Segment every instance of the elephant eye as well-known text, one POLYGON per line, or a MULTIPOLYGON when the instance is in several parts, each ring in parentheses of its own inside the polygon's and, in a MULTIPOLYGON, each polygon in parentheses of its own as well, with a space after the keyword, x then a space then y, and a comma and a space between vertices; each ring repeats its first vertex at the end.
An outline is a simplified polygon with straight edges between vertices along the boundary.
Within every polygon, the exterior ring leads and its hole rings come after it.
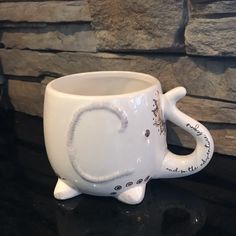
POLYGON ((148 137, 150 136, 150 130, 148 128, 145 132, 145 136, 148 137))

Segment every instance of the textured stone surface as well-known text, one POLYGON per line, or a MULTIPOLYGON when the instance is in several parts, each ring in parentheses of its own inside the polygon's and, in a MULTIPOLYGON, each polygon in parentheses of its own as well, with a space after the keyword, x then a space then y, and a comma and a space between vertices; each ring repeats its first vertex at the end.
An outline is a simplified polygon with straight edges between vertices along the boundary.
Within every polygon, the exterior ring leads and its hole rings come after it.
POLYGON ((55 31, 51 32, 43 33, 33 33, 11 32, 7 32, 3 33, 2 39, 1 41, 5 46, 7 48, 30 49, 34 49, 45 50, 49 49, 67 51, 85 51, 96 52, 96 41, 95 36, 93 31, 84 31, 76 32, 72 34, 64 34, 63 32, 55 31))
POLYGON ((38 2, 4 2, 0 3, 0 21, 24 22, 60 22, 83 21, 90 21, 91 19, 88 6, 87 1, 83 0, 76 1, 58 1, 38 2))
POLYGON ((236 56, 236 1, 208 1, 190 0, 189 3, 189 21, 186 28, 185 34, 185 38, 186 50, 187 54, 209 56, 236 56))
POLYGON ((236 56, 236 17, 227 17, 229 18, 209 19, 202 18, 198 19, 194 18, 190 20, 186 28, 185 35, 186 50, 188 54, 210 56, 236 56))
MULTIPOLYGON (((215 145, 215 152, 221 153, 229 155, 235 155, 236 151, 236 125, 232 126, 225 124, 226 125, 214 124, 204 124, 209 130, 213 138, 215 145)), ((195 142, 193 138, 179 127, 170 124, 168 130, 168 143, 180 146, 188 147, 189 148, 194 148, 195 146, 195 142)))
POLYGON ((223 123, 236 124, 236 103, 230 103, 212 100, 201 98, 197 98, 186 96, 177 103, 177 107, 182 111, 197 120, 202 121, 216 123, 223 123))
POLYGON ((24 112, 29 114, 38 116, 42 116, 43 106, 42 98, 41 93, 41 87, 40 83, 29 82, 13 80, 8 80, 8 89, 10 100, 15 110, 18 111, 24 112))
POLYGON ((192 17, 200 16, 217 17, 215 16, 221 17, 226 16, 230 14, 235 14, 236 12, 236 2, 235 0, 227 1, 222 0, 218 1, 215 0, 211 1, 205 0, 207 1, 191 0, 189 1, 190 7, 190 13, 192 17))
POLYGON ((183 36, 186 17, 186 13, 183 0, 169 0, 165 1, 159 0, 149 0, 145 1, 141 0, 131 0, 127 1, 121 0, 89 0, 90 11, 92 16, 93 21, 92 22, 96 31, 100 50, 132 51, 135 50, 150 50, 183 51, 184 47, 183 36))
POLYGON ((107 53, 75 53, 63 52, 54 54, 52 53, 43 53, 26 50, 10 50, 0 49, 0 56, 2 63, 4 74, 23 76, 31 76, 50 75, 57 76, 89 71, 114 70, 124 70, 137 71, 151 74, 157 77, 161 81, 164 91, 166 91, 177 86, 182 86, 186 87, 188 94, 193 95, 222 99, 230 101, 236 101, 236 59, 230 58, 218 59, 210 58, 161 56, 137 56, 113 54, 107 53))

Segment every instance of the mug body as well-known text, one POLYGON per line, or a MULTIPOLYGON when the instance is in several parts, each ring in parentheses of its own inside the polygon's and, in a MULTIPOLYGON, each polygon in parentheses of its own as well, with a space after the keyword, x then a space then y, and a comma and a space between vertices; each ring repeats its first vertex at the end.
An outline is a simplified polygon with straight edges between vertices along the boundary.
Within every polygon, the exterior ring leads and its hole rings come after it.
POLYGON ((104 196, 117 196, 124 191, 135 186, 145 186, 146 182, 154 176, 158 178, 158 171, 162 163, 167 150, 166 139, 166 130, 161 107, 162 91, 159 81, 152 76, 140 73, 119 71, 109 71, 105 72, 90 72, 71 75, 59 78, 48 84, 45 95, 44 112, 44 124, 45 142, 49 160, 56 174, 69 186, 83 193, 104 196))

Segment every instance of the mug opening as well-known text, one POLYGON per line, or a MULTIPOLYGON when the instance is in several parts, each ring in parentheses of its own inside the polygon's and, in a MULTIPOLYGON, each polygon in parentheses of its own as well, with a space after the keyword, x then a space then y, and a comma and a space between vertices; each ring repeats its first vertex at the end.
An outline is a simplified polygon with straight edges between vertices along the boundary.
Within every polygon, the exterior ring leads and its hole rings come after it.
POLYGON ((120 71, 104 71, 100 72, 91 72, 75 74, 70 75, 59 78, 53 81, 48 85, 55 90, 62 93, 74 95, 89 96, 105 96, 118 95, 139 92, 143 90, 147 89, 157 84, 158 80, 151 76, 146 74, 134 72, 120 71))

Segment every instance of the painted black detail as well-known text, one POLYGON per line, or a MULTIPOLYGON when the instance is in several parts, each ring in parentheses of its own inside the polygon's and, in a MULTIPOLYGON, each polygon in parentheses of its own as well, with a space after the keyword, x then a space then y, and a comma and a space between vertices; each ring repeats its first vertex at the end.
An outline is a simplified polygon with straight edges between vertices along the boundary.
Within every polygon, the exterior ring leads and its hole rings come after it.
POLYGON ((145 182, 149 180, 150 176, 147 176, 144 180, 145 182))
POLYGON ((148 128, 145 132, 145 136, 148 137, 150 136, 150 130, 148 128))
POLYGON ((132 184, 133 186, 133 181, 132 183, 131 181, 127 183, 126 186, 127 187, 131 186, 132 184))
POLYGON ((122 188, 122 186, 120 185, 118 185, 113 189, 117 190, 121 190, 122 188))
POLYGON ((159 93, 157 90, 155 94, 155 99, 153 99, 153 108, 152 112, 154 116, 153 119, 154 123, 152 124, 158 128, 159 135, 160 134, 166 134, 166 129, 165 122, 166 121, 162 120, 162 113, 161 106, 159 98, 159 93))
POLYGON ((143 179, 139 179, 136 183, 137 184, 141 184, 143 181, 143 179))

